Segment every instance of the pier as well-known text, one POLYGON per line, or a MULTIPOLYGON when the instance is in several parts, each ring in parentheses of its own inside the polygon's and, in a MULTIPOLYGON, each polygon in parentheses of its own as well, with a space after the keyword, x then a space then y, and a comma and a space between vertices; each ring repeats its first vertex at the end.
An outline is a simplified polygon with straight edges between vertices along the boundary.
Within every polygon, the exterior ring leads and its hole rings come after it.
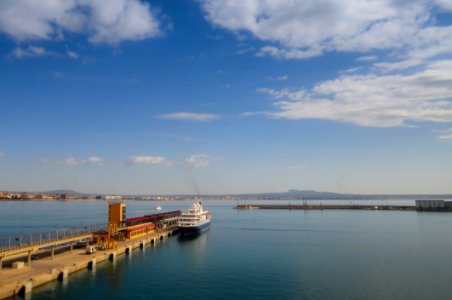
POLYGON ((72 250, 76 242, 81 242, 92 239, 95 234, 107 228, 107 224, 101 224, 99 225, 92 225, 80 227, 59 229, 47 232, 30 234, 9 238, 0 238, 0 271, 3 267, 3 263, 8 260, 12 260, 27 255, 27 263, 30 264, 32 255, 38 254, 49 249, 52 257, 56 250, 63 245, 68 245, 72 250))
POLYGON ((317 204, 309 205, 305 199, 302 205, 296 204, 297 205, 287 204, 248 204, 236 205, 234 209, 242 210, 265 209, 301 210, 373 210, 396 211, 409 211, 432 212, 452 212, 452 201, 436 200, 415 200, 415 205, 380 205, 376 204, 372 205, 368 204, 329 204, 325 205, 321 204, 317 204))
POLYGON ((284 205, 264 204, 247 204, 243 205, 238 205, 234 208, 241 210, 262 209, 274 209, 297 210, 386 210, 409 211, 416 211, 416 207, 414 206, 377 205, 325 205, 321 204, 311 205, 294 205, 288 204, 284 205))
POLYGON ((30 293, 34 288, 56 280, 66 280, 72 273, 85 269, 94 269, 98 263, 106 261, 114 261, 118 255, 126 254, 131 255, 133 250, 138 248, 143 249, 149 245, 155 245, 159 242, 173 235, 177 228, 176 218, 181 214, 180 210, 131 218, 125 218, 125 204, 121 203, 109 204, 109 213, 108 224, 92 225, 74 228, 65 228, 43 233, 35 233, 9 238, 0 239, 0 300, 18 295, 25 295, 30 293))
POLYGON ((94 269, 97 264, 106 261, 114 261, 118 255, 127 254, 131 254, 134 249, 141 249, 149 245, 154 245, 168 237, 172 236, 175 230, 175 227, 151 233, 134 239, 119 242, 114 249, 103 250, 99 250, 92 254, 86 254, 85 248, 69 251, 50 257, 34 260, 29 264, 25 264, 18 268, 3 268, 0 272, 0 300, 18 295, 22 295, 30 293, 34 288, 56 280, 65 280, 73 273, 85 269, 94 269))

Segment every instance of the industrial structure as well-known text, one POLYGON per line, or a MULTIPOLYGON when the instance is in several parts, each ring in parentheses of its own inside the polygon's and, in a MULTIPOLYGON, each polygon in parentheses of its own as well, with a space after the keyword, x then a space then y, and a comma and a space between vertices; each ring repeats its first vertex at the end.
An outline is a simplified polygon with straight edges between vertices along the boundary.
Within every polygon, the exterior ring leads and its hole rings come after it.
POLYGON ((418 211, 452 211, 452 201, 438 200, 416 200, 415 202, 417 212, 418 211))
POLYGON ((175 228, 177 218, 181 213, 181 211, 174 211, 131 218, 126 219, 126 207, 124 203, 109 203, 108 222, 108 230, 102 231, 96 234, 94 242, 102 249, 112 249, 116 248, 118 242, 124 240, 137 238, 154 232, 158 230, 169 228, 175 228))

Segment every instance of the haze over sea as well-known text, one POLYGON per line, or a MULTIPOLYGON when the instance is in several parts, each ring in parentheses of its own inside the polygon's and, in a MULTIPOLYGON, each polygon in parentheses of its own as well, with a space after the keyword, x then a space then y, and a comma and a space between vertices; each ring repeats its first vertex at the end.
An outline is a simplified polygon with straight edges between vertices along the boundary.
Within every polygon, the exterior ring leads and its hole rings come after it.
MULTIPOLYGON (((448 213, 426 213, 391 211, 310 211, 258 210, 238 211, 234 209, 235 201, 208 201, 203 204, 214 215, 211 230, 195 238, 184 239, 172 237, 157 245, 134 251, 131 256, 120 256, 115 263, 107 262, 98 265, 95 271, 81 271, 69 277, 65 283, 55 282, 33 290, 32 300, 52 299, 181 299, 451 299, 450 279, 452 275, 452 241, 450 237, 452 219, 448 213)), ((107 217, 107 201, 65 201, 34 202, 0 201, 0 227, 2 236, 44 231, 69 226, 85 225, 105 222, 107 217)), ((186 209, 191 205, 191 201, 152 202, 126 201, 128 217, 153 213, 155 205, 160 204, 164 211, 186 209)), ((386 201, 392 203, 412 204, 412 201, 386 201)))

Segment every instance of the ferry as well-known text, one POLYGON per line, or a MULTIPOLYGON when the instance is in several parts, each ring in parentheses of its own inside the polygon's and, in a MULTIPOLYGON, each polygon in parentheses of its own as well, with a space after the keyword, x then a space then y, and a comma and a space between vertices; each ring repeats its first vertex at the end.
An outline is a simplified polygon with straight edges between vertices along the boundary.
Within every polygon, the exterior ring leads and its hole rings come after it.
POLYGON ((178 217, 177 222, 177 226, 180 233, 199 233, 204 231, 210 228, 211 214, 207 211, 203 209, 201 202, 195 202, 189 210, 182 212, 182 214, 178 217))

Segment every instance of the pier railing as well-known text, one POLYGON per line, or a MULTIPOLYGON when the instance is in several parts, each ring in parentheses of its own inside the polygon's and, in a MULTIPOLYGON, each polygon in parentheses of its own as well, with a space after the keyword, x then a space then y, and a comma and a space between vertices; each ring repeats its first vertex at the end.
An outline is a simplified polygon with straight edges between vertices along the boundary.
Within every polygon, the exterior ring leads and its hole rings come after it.
POLYGON ((0 238, 0 253, 13 250, 22 248, 27 247, 37 246, 54 242, 56 243, 63 242, 66 240, 93 233, 100 230, 108 230, 108 224, 95 224, 92 225, 64 228, 44 232, 34 233, 5 238, 0 238))

